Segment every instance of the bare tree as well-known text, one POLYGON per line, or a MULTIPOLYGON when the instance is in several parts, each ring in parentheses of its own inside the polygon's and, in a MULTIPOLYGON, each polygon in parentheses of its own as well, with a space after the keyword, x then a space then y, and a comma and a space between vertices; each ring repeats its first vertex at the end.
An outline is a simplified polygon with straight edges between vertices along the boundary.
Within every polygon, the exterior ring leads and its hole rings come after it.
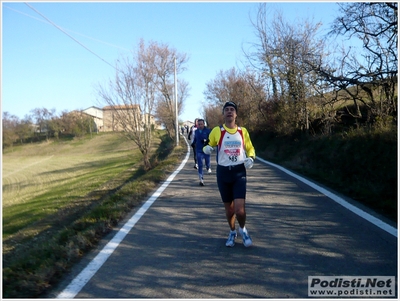
POLYGON ((3 112, 2 123, 2 145, 3 149, 6 147, 12 147, 14 143, 18 138, 16 131, 17 126, 19 122, 19 118, 17 116, 13 115, 12 115, 8 112, 3 112))
POLYGON ((206 122, 207 126, 207 127, 212 128, 216 126, 220 125, 224 123, 221 107, 222 109, 221 105, 209 104, 203 104, 202 109, 202 115, 206 122))
POLYGON ((123 62, 118 61, 116 75, 114 80, 110 80, 108 90, 100 85, 98 88, 98 93, 102 100, 108 104, 108 110, 110 117, 104 115, 104 118, 112 118, 113 130, 121 131, 125 137, 132 141, 137 145, 143 156, 143 160, 145 169, 151 168, 150 158, 151 136, 151 125, 146 117, 146 114, 151 114, 155 103, 157 90, 154 78, 155 71, 148 60, 154 60, 154 53, 146 52, 144 44, 140 44, 137 52, 134 56, 134 61, 130 58, 125 58, 123 62))
POLYGON ((341 15, 335 19, 330 34, 334 36, 343 35, 348 38, 359 39, 362 44, 362 50, 349 47, 343 48, 336 60, 335 65, 329 69, 322 66, 315 66, 321 77, 337 89, 345 91, 348 99, 353 101, 355 110, 351 113, 354 117, 368 121, 386 122, 392 120, 397 121, 397 95, 398 51, 397 47, 398 39, 397 29, 398 25, 397 8, 398 4, 394 2, 390 3, 386 2, 353 2, 351 3, 339 3, 341 15), (364 117, 359 105, 367 109, 364 117))
POLYGON ((178 53, 177 50, 165 44, 159 44, 152 42, 149 47, 153 48, 157 55, 157 60, 155 60, 153 66, 156 71, 157 80, 159 93, 156 106, 156 115, 159 121, 163 123, 171 139, 172 138, 180 133, 175 133, 176 116, 178 116, 183 109, 185 101, 189 95, 189 85, 185 80, 178 78, 177 83, 178 89, 177 93, 178 99, 178 115, 175 111, 175 93, 174 89, 175 59, 176 61, 176 74, 178 75, 186 70, 186 64, 188 61, 188 56, 184 53, 178 53))
POLYGON ((228 101, 233 101, 237 104, 240 110, 240 100, 235 93, 235 85, 240 79, 239 73, 234 67, 226 71, 219 71, 214 79, 209 81, 206 85, 206 89, 203 91, 206 101, 203 105, 203 110, 207 124, 217 125, 222 124, 223 120, 222 115, 222 111, 221 109, 224 103, 228 101))
POLYGON ((223 104, 228 101, 234 101, 238 106, 238 124, 245 124, 249 130, 255 130, 263 119, 260 109, 260 102, 265 99, 264 95, 263 86, 260 82, 260 78, 256 74, 249 71, 239 71, 234 68, 232 68, 226 71, 220 71, 215 78, 207 83, 204 93, 207 103, 203 105, 203 110, 208 124, 220 124, 222 121, 222 113, 221 109, 223 104))
POLYGON ((177 58, 177 68, 183 69, 183 65, 186 61, 186 56, 178 54, 176 50, 172 50, 166 45, 162 45, 155 42, 151 42, 147 45, 141 40, 136 51, 132 53, 132 57, 127 57, 117 61, 116 75, 114 80, 110 80, 107 88, 98 84, 97 91, 101 100, 107 104, 109 109, 109 113, 114 125, 114 129, 122 132, 126 138, 133 141, 138 147, 142 154, 145 169, 151 169, 150 155, 152 136, 151 130, 152 126, 151 116, 155 113, 157 107, 163 103, 170 114, 168 115, 173 117, 173 95, 174 56, 177 58))
POLYGON ((23 144, 25 140, 29 138, 32 138, 34 134, 34 129, 31 117, 32 116, 26 115, 25 116, 22 120, 21 119, 18 123, 16 127, 16 133, 22 145, 22 142, 23 144))
POLYGON ((55 114, 55 110, 54 108, 50 110, 49 110, 45 108, 36 108, 31 110, 32 116, 39 130, 39 134, 45 134, 47 141, 49 138, 50 131, 49 124, 49 123, 51 119, 55 114))
MULTIPOLYGON (((277 12, 273 13, 268 10, 268 3, 261 3, 258 8, 256 16, 252 21, 257 40, 254 44, 250 44, 250 49, 243 51, 251 67, 261 74, 261 77, 264 81, 264 91, 265 101, 272 101, 282 124, 289 128, 305 130, 309 129, 310 106, 308 102, 310 96, 316 94, 311 83, 316 84, 316 75, 315 71, 307 67, 305 63, 312 57, 324 58, 324 41, 317 38, 321 24, 305 20, 300 24, 290 24, 285 21, 281 13, 277 12)), ((260 102, 259 107, 271 107, 264 106, 260 102)))
MULTIPOLYGON (((157 103, 156 113, 157 119, 164 125, 166 130, 168 134, 172 140, 175 135, 175 110, 173 98, 171 98, 171 91, 161 97, 157 103)), ((184 101, 188 98, 189 86, 187 82, 183 80, 178 79, 177 83, 178 89, 178 115, 183 109, 184 101)))
POLYGON ((62 111, 59 117, 59 121, 60 131, 61 132, 68 134, 73 134, 75 125, 75 116, 66 110, 65 110, 63 111, 62 111))

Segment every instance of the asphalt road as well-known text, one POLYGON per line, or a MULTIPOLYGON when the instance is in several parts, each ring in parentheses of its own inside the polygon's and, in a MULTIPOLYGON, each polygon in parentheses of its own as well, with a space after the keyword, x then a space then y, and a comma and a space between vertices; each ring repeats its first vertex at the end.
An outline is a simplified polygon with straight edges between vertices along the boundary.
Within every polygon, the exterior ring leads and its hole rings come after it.
MULTIPOLYGON (((308 298, 308 276, 324 275, 329 276, 395 276, 397 281, 397 237, 390 234, 351 212, 319 192, 277 169, 256 160, 253 168, 248 171, 248 190, 246 204, 248 230, 253 240, 253 246, 249 248, 244 247, 239 236, 233 248, 224 247, 229 230, 217 187, 215 173, 205 176, 205 187, 199 186, 197 172, 193 167, 193 159, 190 153, 190 158, 173 180, 136 223, 100 268, 74 297, 79 298, 252 298, 308 298)), ((85 267, 116 232, 106 238, 100 247, 81 262, 50 297, 57 297, 77 274, 85 267)), ((215 172, 215 162, 212 168, 215 172)))

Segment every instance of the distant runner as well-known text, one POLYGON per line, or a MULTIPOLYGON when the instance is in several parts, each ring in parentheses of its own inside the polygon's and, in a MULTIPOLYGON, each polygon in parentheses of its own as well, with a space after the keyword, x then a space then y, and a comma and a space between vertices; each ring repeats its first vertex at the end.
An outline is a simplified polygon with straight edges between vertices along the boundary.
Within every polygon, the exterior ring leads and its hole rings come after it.
POLYGON ((194 157, 194 161, 195 163, 194 168, 197 169, 198 167, 197 159, 196 148, 194 140, 195 136, 195 132, 197 129, 197 125, 198 119, 197 117, 194 121, 194 124, 190 129, 188 136, 188 138, 191 142, 191 146, 193 150, 194 157))
POLYGON ((206 144, 208 140, 211 130, 206 127, 205 128, 205 123, 204 119, 198 119, 197 122, 198 126, 196 131, 195 132, 195 136, 194 141, 196 149, 197 160, 198 168, 198 173, 200 182, 199 183, 200 186, 204 186, 203 171, 203 161, 204 161, 206 169, 208 173, 211 173, 210 159, 210 155, 203 152, 203 148, 206 144))

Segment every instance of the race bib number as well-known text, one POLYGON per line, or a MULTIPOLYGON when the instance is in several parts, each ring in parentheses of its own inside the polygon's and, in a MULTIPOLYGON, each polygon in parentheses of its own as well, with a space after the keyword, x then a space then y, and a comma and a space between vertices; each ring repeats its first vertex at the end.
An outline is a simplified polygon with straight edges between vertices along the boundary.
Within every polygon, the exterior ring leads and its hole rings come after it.
POLYGON ((228 156, 229 160, 232 162, 237 162, 238 160, 239 155, 240 157, 240 149, 226 149, 225 152, 228 156))

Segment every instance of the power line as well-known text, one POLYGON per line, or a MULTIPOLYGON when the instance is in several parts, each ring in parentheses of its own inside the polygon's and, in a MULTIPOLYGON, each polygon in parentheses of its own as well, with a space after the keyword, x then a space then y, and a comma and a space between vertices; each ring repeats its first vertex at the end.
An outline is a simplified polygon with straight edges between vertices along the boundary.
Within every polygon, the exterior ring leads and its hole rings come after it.
POLYGON ((94 52, 88 48, 80 42, 66 32, 60 27, 50 20, 45 16, 38 11, 33 7, 27 3, 25 2, 24 2, 26 5, 42 17, 48 22, 52 25, 54 26, 69 37, 70 38, 88 51, 97 57, 110 66, 118 71, 118 69, 109 63, 94 52))
MULTIPOLYGON (((72 30, 60 27, 61 28, 65 31, 67 31, 69 32, 83 37, 109 46, 127 51, 129 51, 129 49, 116 45, 97 39, 72 30)), ((21 14, 33 19, 44 23, 48 24, 50 23, 46 21, 28 14, 15 9, 6 5, 3 5, 3 7, 21 14)))

